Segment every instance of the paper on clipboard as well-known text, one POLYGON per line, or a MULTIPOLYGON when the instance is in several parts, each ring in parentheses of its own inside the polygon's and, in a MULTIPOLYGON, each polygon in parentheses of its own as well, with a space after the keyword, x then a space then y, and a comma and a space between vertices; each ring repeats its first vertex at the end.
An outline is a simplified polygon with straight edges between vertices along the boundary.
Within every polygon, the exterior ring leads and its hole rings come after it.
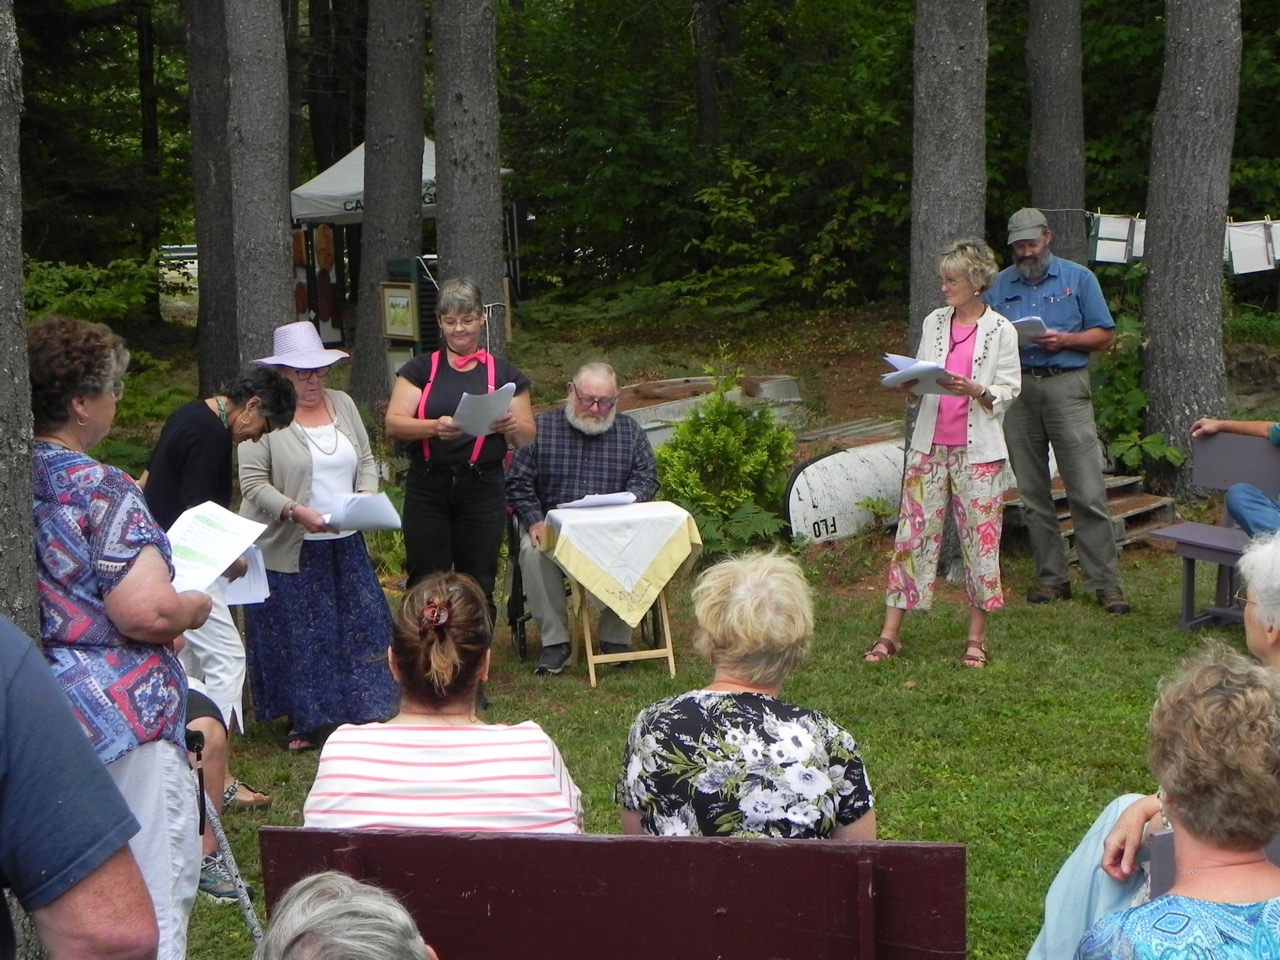
POLYGON ((557 505, 557 509, 578 508, 625 505, 634 503, 637 499, 635 494, 629 490, 615 493, 603 494, 591 494, 570 502, 561 503, 557 505))
POLYGON ((508 383, 490 393, 484 394, 476 394, 464 393, 452 418, 454 425, 464 433, 474 437, 481 437, 490 433, 490 426, 507 412, 515 392, 515 383, 508 383))
POLYGON ((896 369, 891 372, 883 375, 880 380, 885 387, 896 387, 912 380, 918 381, 910 391, 916 395, 928 394, 948 394, 949 392, 937 384, 939 378, 952 376, 945 368, 935 363, 895 354, 886 354, 883 359, 896 369))
POLYGON ((239 516, 211 501, 206 502, 183 512, 173 523, 168 532, 175 572, 173 582, 174 591, 205 590, 266 530, 266 525, 239 516))
POLYGON ((1024 346, 1030 344, 1034 338, 1048 332, 1048 328, 1040 316, 1028 316, 1011 322, 1017 333, 1019 346, 1024 346))
POLYGON ((351 493, 337 497, 331 513, 323 515, 325 522, 336 530, 401 530, 401 518, 386 493, 367 494, 351 493))

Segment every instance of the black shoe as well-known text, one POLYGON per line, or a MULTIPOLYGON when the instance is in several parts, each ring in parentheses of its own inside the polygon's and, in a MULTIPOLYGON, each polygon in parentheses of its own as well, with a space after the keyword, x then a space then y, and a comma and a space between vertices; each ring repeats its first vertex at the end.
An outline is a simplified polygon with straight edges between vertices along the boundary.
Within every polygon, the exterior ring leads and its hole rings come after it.
POLYGON ((1100 589, 1096 591, 1098 601, 1106 612, 1112 614, 1128 614, 1131 610, 1130 604, 1125 599, 1121 589, 1117 587, 1100 589))
POLYGON ((544 647, 534 671, 535 675, 555 675, 564 671, 569 664, 571 657, 571 646, 567 643, 544 647))
POLYGON ((1059 584, 1041 585, 1026 594, 1027 603, 1038 604, 1049 603, 1058 600, 1069 600, 1072 595, 1071 583, 1059 584))
MULTIPOLYGON (((626 653, 631 652, 631 648, 629 644, 623 644, 603 642, 600 645, 600 653, 604 655, 626 653)), ((627 661, 606 664, 614 669, 625 669, 631 665, 627 661)))

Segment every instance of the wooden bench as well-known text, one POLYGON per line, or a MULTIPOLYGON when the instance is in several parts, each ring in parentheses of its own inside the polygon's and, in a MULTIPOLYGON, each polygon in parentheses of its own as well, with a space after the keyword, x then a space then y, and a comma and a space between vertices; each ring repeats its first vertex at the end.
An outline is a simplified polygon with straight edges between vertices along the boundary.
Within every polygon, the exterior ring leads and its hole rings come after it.
POLYGON ((794 960, 964 960, 966 948, 965 847, 951 843, 865 842, 325 830, 263 826, 259 832, 266 902, 270 911, 288 886, 315 872, 333 868, 396 893, 414 917, 424 937, 446 960, 483 960, 608 957, 612 960, 690 959, 794 960))
MULTIPOLYGON (((1183 563, 1180 628, 1191 629, 1204 625, 1239 622, 1244 612, 1232 597, 1238 588, 1235 566, 1250 539, 1224 512, 1221 525, 1183 522, 1152 532, 1149 536, 1174 542, 1183 563), (1196 613, 1196 561, 1218 564, 1214 603, 1196 613)), ((1264 438, 1221 433, 1208 437, 1193 439, 1192 480, 1196 486, 1224 491, 1235 483, 1248 483, 1271 495, 1280 489, 1280 450, 1264 438)))

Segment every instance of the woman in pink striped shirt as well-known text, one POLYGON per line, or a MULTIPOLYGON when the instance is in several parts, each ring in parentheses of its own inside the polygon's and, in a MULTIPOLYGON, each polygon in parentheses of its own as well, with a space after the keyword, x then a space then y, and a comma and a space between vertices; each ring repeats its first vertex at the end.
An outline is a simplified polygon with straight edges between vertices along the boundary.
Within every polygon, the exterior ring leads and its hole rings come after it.
POLYGON ((581 833, 582 797, 551 738, 532 720, 511 726, 484 722, 475 711, 476 687, 488 677, 492 629, 484 596, 471 576, 449 572, 431 574, 406 593, 397 617, 389 656, 391 671, 401 688, 400 711, 386 723, 340 726, 325 742, 316 778, 304 808, 305 826, 350 829, 431 829, 461 831, 525 831, 581 833))

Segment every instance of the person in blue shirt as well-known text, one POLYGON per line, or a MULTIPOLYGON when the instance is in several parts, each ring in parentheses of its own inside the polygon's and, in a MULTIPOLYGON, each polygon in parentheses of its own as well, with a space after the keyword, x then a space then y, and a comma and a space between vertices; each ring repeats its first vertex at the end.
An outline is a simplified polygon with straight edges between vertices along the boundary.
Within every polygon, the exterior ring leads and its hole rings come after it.
POLYGON ((1094 592, 1107 613, 1125 614, 1131 610, 1120 587, 1117 551, 1102 473, 1102 461, 1090 393, 1089 354, 1112 347, 1115 326, 1096 278, 1086 267, 1054 256, 1050 249, 1053 237, 1043 212, 1031 207, 1018 210, 1008 221, 1008 240, 1014 258, 983 296, 992 308, 1012 321, 1038 316, 1048 329, 1020 349, 1022 392, 1007 412, 1003 425, 1035 562, 1038 585, 1026 595, 1031 604, 1071 598, 1066 549, 1050 489, 1048 449, 1052 445, 1069 504, 1084 587, 1094 592))
MULTIPOLYGON (((1280 530, 1280 502, 1267 493, 1248 483, 1237 483, 1228 488, 1224 496, 1224 510, 1250 538, 1263 534, 1272 534, 1280 530)), ((1193 438, 1211 436, 1218 433, 1227 433, 1265 438, 1274 445, 1280 446, 1280 422, 1266 421, 1240 421, 1199 418, 1190 426, 1190 434, 1193 438)))

